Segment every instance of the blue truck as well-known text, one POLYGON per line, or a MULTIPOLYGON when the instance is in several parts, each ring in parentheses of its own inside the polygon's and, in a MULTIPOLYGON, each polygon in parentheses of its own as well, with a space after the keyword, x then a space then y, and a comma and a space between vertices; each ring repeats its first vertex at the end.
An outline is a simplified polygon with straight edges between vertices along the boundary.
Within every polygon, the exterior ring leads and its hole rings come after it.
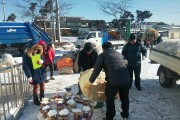
POLYGON ((46 44, 52 44, 52 38, 45 32, 38 27, 35 23, 23 22, 0 22, 0 54, 9 53, 13 55, 16 54, 22 55, 26 51, 28 46, 28 42, 32 40, 37 42, 42 39, 43 40, 44 40, 46 44))

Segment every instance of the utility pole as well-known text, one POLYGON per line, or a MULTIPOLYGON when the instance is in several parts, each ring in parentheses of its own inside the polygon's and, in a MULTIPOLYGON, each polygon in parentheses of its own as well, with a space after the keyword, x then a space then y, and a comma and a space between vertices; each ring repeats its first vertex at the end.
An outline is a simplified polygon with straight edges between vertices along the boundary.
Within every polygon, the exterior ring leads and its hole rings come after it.
POLYGON ((2 0, 3 11, 4 17, 4 21, 6 21, 5 8, 4 4, 5 4, 4 0, 2 0))
POLYGON ((54 43, 54 30, 53 32, 54 24, 54 17, 53 19, 54 15, 54 13, 53 15, 54 11, 53 6, 54 8, 53 4, 53 0, 51 0, 50 11, 52 12, 50 12, 51 26, 51 36, 53 40, 52 42, 54 43))
POLYGON ((60 23, 59 10, 59 4, 58 0, 56 0, 56 25, 58 34, 57 32, 57 37, 59 44, 61 41, 61 34, 60 27, 60 23))

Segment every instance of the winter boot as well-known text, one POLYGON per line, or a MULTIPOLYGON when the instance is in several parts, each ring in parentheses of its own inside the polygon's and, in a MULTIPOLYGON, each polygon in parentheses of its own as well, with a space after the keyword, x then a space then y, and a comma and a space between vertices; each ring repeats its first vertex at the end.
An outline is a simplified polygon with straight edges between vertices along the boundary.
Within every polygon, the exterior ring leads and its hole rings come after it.
POLYGON ((40 90, 40 100, 41 102, 44 97, 44 90, 40 90))
POLYGON ((79 90, 77 94, 78 95, 82 95, 82 92, 79 84, 78 82, 78 86, 79 90))
POLYGON ((55 79, 52 75, 50 78, 51 80, 55 80, 55 79))
POLYGON ((37 104, 35 105, 40 106, 40 100, 39 102, 38 97, 35 97, 34 100, 34 104, 37 104))

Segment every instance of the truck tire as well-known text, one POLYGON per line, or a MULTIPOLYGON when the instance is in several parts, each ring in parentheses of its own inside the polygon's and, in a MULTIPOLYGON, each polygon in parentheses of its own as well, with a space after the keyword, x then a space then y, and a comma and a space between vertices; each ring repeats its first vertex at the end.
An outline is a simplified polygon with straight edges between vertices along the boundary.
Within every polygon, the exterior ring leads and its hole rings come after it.
POLYGON ((167 74, 165 69, 162 69, 158 72, 160 72, 159 75, 159 82, 162 87, 169 88, 172 86, 172 79, 167 77, 167 74))

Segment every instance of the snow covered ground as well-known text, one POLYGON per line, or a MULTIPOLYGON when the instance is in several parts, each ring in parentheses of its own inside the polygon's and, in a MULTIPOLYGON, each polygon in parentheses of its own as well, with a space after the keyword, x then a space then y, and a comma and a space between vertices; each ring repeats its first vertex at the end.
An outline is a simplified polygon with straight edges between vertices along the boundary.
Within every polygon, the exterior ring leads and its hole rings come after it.
MULTIPOLYGON (((130 91, 130 96, 129 94, 130 100, 130 115, 128 120, 180 120, 180 82, 173 88, 168 89, 166 88, 161 87, 158 80, 158 76, 156 76, 156 73, 159 65, 157 64, 151 64, 150 65, 148 57, 146 59, 142 61, 142 69, 141 76, 142 82, 141 80, 142 91, 138 91, 134 86, 134 83, 130 91)), ((48 97, 53 95, 59 91, 64 89, 65 88, 71 88, 73 93, 76 94, 78 90, 77 88, 78 88, 77 84, 78 82, 79 74, 75 73, 76 74, 62 75, 58 75, 57 71, 55 71, 55 80, 50 80, 50 82, 46 83, 45 86, 45 96, 48 97)), ((19 120, 38 120, 37 118, 37 114, 39 110, 39 107, 35 106, 33 103, 32 98, 27 105, 19 120)), ((94 112, 92 120, 102 120, 103 117, 105 117, 105 110, 106 112, 105 106, 102 108, 94 109, 94 112)), ((120 110, 121 105, 120 101, 117 99, 115 100, 116 108, 116 115, 114 119, 115 120, 119 120, 121 119, 120 115, 121 109, 120 110)))

